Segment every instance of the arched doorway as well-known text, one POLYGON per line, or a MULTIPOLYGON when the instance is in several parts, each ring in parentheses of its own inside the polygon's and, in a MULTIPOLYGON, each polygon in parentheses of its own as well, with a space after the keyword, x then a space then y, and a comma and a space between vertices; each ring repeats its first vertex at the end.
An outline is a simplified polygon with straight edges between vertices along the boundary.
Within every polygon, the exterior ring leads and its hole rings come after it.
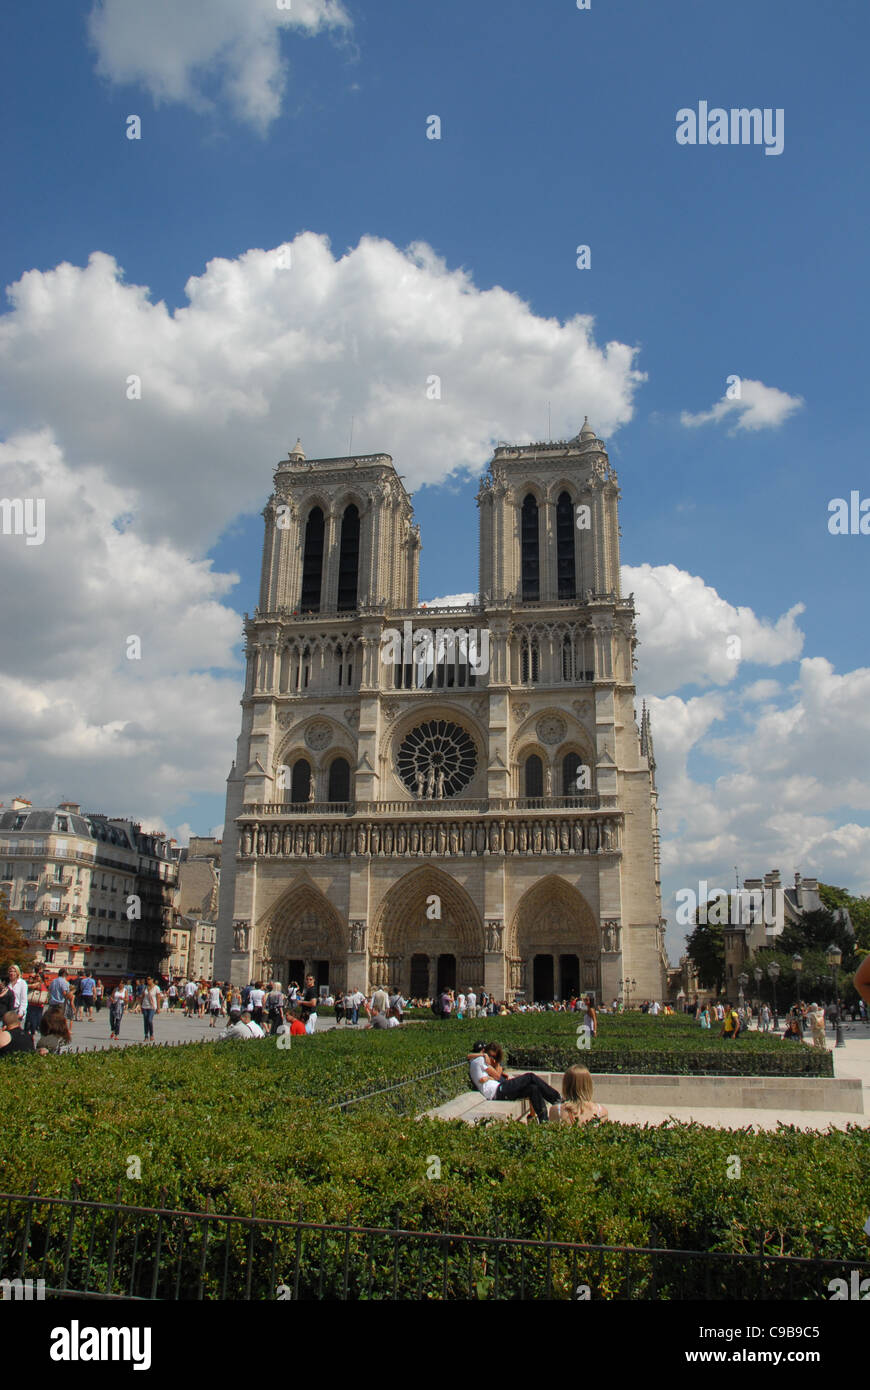
POLYGON ((555 989, 553 956, 549 954, 535 954, 533 965, 532 998, 534 1002, 546 1003, 554 998, 555 989))
POLYGON ((556 875, 549 875, 525 893, 517 907, 509 930, 506 953, 510 959, 522 963, 518 972, 526 996, 545 1002, 556 997, 565 998, 580 990, 601 994, 599 931, 595 916, 581 893, 556 875))
POLYGON ((416 953, 411 956, 410 976, 409 997, 421 999, 429 996, 430 962, 428 954, 416 953))
POLYGON ((289 888, 258 925, 254 964, 256 978, 280 980, 283 985, 295 980, 301 987, 307 974, 313 975, 318 986, 324 985, 334 989, 346 987, 347 942, 344 926, 332 904, 311 882, 301 881, 289 888))
POLYGON ((457 975, 456 956, 451 953, 442 953, 438 955, 437 980, 436 987, 439 993, 444 990, 457 989, 457 975))
POLYGON ((580 960, 576 954, 559 954, 559 978, 558 997, 566 1000, 580 993, 581 984, 580 960))
POLYGON ((380 905, 371 934, 369 968, 371 985, 386 984, 395 985, 412 997, 432 997, 439 988, 481 989, 484 979, 484 939, 483 926, 473 902, 465 890, 443 871, 431 865, 423 865, 405 875, 392 886, 380 905), (423 981, 424 961, 426 973, 425 988, 423 981))

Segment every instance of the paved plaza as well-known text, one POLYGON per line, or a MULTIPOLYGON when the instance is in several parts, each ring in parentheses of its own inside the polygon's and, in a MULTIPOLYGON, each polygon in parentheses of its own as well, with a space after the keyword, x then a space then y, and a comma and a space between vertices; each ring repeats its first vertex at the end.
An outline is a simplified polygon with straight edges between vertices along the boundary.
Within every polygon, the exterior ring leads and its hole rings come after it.
MULTIPOLYGON (((109 1016, 107 1007, 98 1012, 91 1021, 73 1023, 73 1051, 84 1051, 116 1049, 144 1042, 144 1023, 141 1014, 126 1012, 121 1023, 121 1038, 116 1041, 109 1039, 109 1016)), ((211 1028, 209 1016, 189 1018, 179 1009, 155 1013, 154 1032, 156 1044, 198 1041, 215 1041, 226 1027, 229 1019, 224 1015, 220 1017, 215 1028, 211 1028)), ((318 1031, 326 1031, 336 1026, 334 1017, 318 1018, 318 1031)))

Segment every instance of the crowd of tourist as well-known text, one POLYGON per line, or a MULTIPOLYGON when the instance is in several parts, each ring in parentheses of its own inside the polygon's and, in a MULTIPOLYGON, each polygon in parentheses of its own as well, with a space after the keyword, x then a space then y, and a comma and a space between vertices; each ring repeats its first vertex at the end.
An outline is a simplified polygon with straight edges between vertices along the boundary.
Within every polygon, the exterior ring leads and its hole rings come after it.
MULTIPOLYGON (((318 1029, 318 1008, 333 1009, 337 1027, 388 1029, 402 1027, 408 1008, 428 1012, 443 1020, 479 1019, 529 1013, 566 1012, 581 1014, 583 1026, 596 1034, 598 1015, 638 1011, 653 1016, 674 1014, 673 1005, 645 999, 628 1009, 624 999, 598 1004, 576 992, 566 999, 506 1001, 483 989, 442 989, 433 997, 404 998, 398 989, 382 985, 369 992, 318 988, 312 975, 284 987, 277 981, 253 981, 245 987, 215 980, 138 978, 107 985, 87 971, 71 977, 64 967, 51 977, 39 969, 26 979, 17 965, 10 966, 7 984, 0 983, 0 1055, 20 1051, 56 1052, 71 1046, 73 1024, 92 1021, 106 1009, 110 1042, 121 1040, 123 1022, 129 1015, 141 1016, 144 1042, 155 1042, 154 1020, 161 1013, 179 1013, 188 1018, 206 1019, 221 1038, 240 1039, 282 1034, 310 1035, 318 1029)), ((693 1014, 700 1027, 733 1040, 752 1029, 765 1033, 780 1030, 785 1041, 806 1040, 824 1049, 826 1022, 834 1025, 846 1015, 833 1006, 798 1002, 778 1021, 768 1004, 680 1001, 680 1012, 693 1014)), ((866 1020, 869 1009, 863 999, 850 1006, 852 1018, 866 1020)))
MULTIPOLYGON (((827 1023, 834 1027, 845 1018, 846 1009, 833 1003, 826 1009, 817 1002, 796 1001, 780 1021, 768 1003, 753 1004, 747 1001, 736 1006, 730 1003, 709 1002, 696 1005, 694 1012, 695 1019, 703 1030, 718 1030, 721 1035, 735 1040, 740 1034, 752 1030, 764 1033, 778 1031, 781 1023, 783 1039, 789 1041, 803 1041, 808 1031, 814 1047, 826 1049, 825 1032, 827 1023)), ((862 998, 851 1004, 848 1010, 853 1021, 865 1021, 868 1015, 867 1006, 862 998)))

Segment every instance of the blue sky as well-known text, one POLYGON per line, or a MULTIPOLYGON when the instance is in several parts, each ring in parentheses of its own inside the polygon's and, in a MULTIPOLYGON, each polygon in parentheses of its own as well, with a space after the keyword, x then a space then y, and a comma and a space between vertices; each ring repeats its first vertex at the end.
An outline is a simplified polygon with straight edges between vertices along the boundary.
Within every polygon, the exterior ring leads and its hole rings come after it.
POLYGON ((867 8, 845 0, 832 11, 807 3, 603 3, 579 12, 573 0, 491 4, 296 0, 289 16, 263 0, 52 1, 6 9, 0 19, 2 285, 38 271, 0 321, 2 490, 37 477, 83 530, 26 552, 4 537, 0 549, 22 608, 3 617, 8 676, 0 797, 76 795, 89 806, 204 832, 219 823, 238 716, 238 614, 256 603, 262 507, 277 457, 301 434, 309 456, 345 453, 353 414, 355 449, 386 449, 409 480, 423 534, 421 596, 475 589, 476 481, 492 439, 545 436, 549 400, 555 437, 576 432, 585 413, 607 438, 622 487, 623 560, 640 609, 639 690, 652 697, 661 771, 667 890, 738 863, 750 875, 778 864, 870 892, 865 591, 870 537, 828 534, 828 500, 870 487, 866 462, 867 8), (444 408, 434 433, 420 401, 379 416, 372 379, 390 388, 396 364, 365 353, 330 377, 330 353, 318 369, 318 306, 271 297, 248 253, 292 243, 308 232, 332 248, 318 264, 329 314, 355 338, 379 315, 380 336, 419 345, 445 313, 450 278, 464 271, 469 318, 454 338, 433 336, 431 370, 443 374, 444 408), (784 110, 784 149, 677 145, 675 112, 699 103, 784 110), (153 608, 161 656, 133 675, 112 659, 87 611, 101 573, 131 611, 153 608), (377 293, 416 242, 434 251, 413 311, 377 293), (306 371, 255 379, 259 319, 266 358, 303 319, 306 371), (730 373, 757 385, 758 423, 738 409, 702 425, 685 422, 722 401, 730 373), (502 336, 503 353, 471 390, 471 326, 502 336), (132 371, 147 358, 140 417, 116 404, 111 371, 132 371), (729 631, 744 632, 744 660, 730 669, 705 651, 729 631), (201 700, 194 759, 166 750, 167 728, 190 749, 189 709, 201 700), (121 513, 130 517, 128 550, 104 540, 121 513), (94 251, 122 268, 85 276, 94 251), (591 269, 576 269, 575 247, 591 246, 591 269), (142 139, 125 138, 128 115, 141 116, 142 139), (192 275, 202 286, 195 313, 184 288, 192 275), (441 116, 441 140, 426 140, 428 115, 441 116), (77 599, 72 638, 62 590, 77 599))

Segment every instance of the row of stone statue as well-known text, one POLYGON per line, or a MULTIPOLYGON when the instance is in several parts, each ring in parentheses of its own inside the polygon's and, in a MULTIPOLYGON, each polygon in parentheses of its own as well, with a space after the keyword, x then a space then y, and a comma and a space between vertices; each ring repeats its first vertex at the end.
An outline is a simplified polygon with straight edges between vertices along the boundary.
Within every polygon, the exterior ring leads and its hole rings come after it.
POLYGON ((286 826, 247 825, 242 832, 241 853, 245 856, 280 856, 291 857, 369 855, 374 856, 503 854, 594 854, 613 851, 619 848, 619 825, 615 818, 600 818, 547 821, 539 819, 479 822, 389 823, 371 822, 352 826, 331 824, 286 826))

